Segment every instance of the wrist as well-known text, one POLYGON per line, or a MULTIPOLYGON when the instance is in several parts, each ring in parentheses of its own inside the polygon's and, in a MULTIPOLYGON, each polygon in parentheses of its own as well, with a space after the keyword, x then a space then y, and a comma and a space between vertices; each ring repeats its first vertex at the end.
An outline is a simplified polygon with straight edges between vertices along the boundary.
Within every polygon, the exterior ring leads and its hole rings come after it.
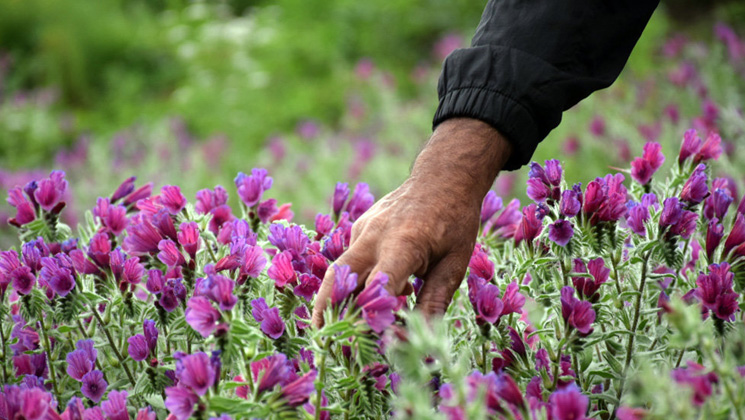
POLYGON ((435 180, 438 187, 461 197, 468 197, 479 205, 493 183, 499 171, 509 158, 512 148, 508 141, 493 127, 479 120, 467 118, 453 118, 439 124, 430 139, 416 159, 412 169, 410 180, 414 182, 422 182, 430 183, 435 180))

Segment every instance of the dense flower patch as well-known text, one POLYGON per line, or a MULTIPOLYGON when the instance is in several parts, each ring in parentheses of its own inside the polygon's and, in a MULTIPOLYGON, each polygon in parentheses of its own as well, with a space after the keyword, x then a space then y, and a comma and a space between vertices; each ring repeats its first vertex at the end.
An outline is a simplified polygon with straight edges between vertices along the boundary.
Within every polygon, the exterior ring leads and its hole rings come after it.
MULTIPOLYGON (((657 172, 665 161, 658 144, 649 142, 630 167, 630 183, 621 172, 596 178, 585 185, 566 185, 559 160, 531 164, 527 194, 534 202, 521 208, 517 199, 505 204, 493 191, 483 200, 481 232, 464 282, 443 320, 426 323, 410 311, 416 296, 391 297, 385 289, 388 279, 383 273, 357 294, 358 277, 345 266, 335 267, 332 297, 321 330, 309 325, 314 298, 328 269, 349 245, 352 225, 375 200, 365 184, 335 186, 330 213, 317 215, 313 229, 293 224, 290 206, 265 197, 274 182, 265 169, 255 169, 234 179, 239 206, 229 206, 229 191, 221 186, 200 191, 191 203, 177 186, 165 186, 154 196, 152 183, 137 186, 134 176, 95 204, 76 234, 59 220, 68 186, 63 171, 9 191, 8 201, 17 210, 10 222, 19 229, 20 247, 0 252, 0 348, 2 352, 0 407, 1 419, 248 418, 484 418, 657 418, 707 416, 743 418, 745 359, 742 309, 745 278, 745 206, 733 181, 711 177, 708 165, 722 154, 721 138, 713 130, 704 136, 691 129, 685 133, 679 155, 666 181, 657 172)), ((423 280, 413 279, 415 294, 423 280)))

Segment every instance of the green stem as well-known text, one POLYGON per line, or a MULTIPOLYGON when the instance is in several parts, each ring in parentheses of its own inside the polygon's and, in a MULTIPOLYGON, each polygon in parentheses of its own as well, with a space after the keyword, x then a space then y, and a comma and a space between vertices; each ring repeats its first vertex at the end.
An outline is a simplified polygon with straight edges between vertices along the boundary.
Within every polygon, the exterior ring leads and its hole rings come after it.
POLYGON ((137 384, 129 368, 126 364, 124 357, 120 353, 118 348, 106 326, 95 308, 91 307, 92 312, 94 316, 104 332, 109 344, 118 360, 119 360, 120 364, 124 369, 129 381, 133 387, 137 384))
POLYGON ((639 321, 641 308, 641 302, 644 292, 646 281, 650 253, 648 251, 642 262, 642 268, 637 297, 635 302, 634 315, 628 343, 626 351, 626 355, 625 362, 619 386, 617 390, 616 397, 619 403, 615 406, 610 418, 614 419, 623 394, 627 372, 630 366, 633 354, 633 351, 635 336, 639 321))
POLYGON ((7 374, 6 365, 5 360, 6 362, 6 357, 7 353, 6 348, 6 341, 3 329, 2 323, 0 321, 0 348, 2 357, 0 359, 2 362, 2 367, 3 383, 9 383, 7 374))
POLYGON ((46 354, 49 371, 56 400, 60 402, 60 394, 57 382, 56 375, 55 367, 51 353, 51 346, 49 338, 47 334, 43 315, 40 319, 41 328, 40 329, 42 336, 44 348, 46 354))
POLYGON ((487 374, 488 372, 487 360, 488 344, 485 340, 481 347, 482 353, 482 370, 484 374, 487 374))
MULTIPOLYGON (((320 358, 319 365, 319 379, 321 384, 325 384, 326 366, 326 357, 330 349, 331 340, 327 338, 324 344, 323 351, 320 358)), ((320 420, 321 416, 322 396, 322 389, 318 389, 317 392, 315 404, 315 420, 320 420)))

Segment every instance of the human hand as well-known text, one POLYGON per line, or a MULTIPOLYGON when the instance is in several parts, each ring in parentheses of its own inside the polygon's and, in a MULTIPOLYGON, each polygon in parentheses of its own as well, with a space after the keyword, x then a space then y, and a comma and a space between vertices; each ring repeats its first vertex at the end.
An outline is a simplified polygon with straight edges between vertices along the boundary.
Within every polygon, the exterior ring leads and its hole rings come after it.
MULTIPOLYGON (((499 170, 505 163, 511 152, 511 146, 494 128, 478 120, 455 117, 440 124, 414 163, 410 177, 398 188, 381 199, 356 221, 353 227, 349 249, 336 260, 335 265, 348 265, 358 276, 359 288, 369 283, 379 271, 386 273, 389 278, 387 289, 394 296, 411 293, 412 288, 408 280, 412 274, 423 279, 424 283, 418 297, 417 307, 428 316, 444 313, 453 295, 463 280, 478 232, 481 205, 499 170)), ((313 313, 313 323, 320 327, 323 322, 323 313, 332 290, 334 276, 333 267, 327 271, 317 297, 313 313)))

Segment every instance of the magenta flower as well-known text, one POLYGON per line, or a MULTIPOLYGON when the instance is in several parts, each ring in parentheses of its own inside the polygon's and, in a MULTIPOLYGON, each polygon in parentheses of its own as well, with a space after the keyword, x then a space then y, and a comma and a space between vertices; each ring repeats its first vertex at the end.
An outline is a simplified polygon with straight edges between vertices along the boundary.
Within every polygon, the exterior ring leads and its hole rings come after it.
POLYGON ((192 328, 205 338, 210 336, 216 330, 216 324, 219 320, 221 316, 219 312, 215 309, 207 298, 198 296, 189 299, 185 313, 185 320, 192 328))
POLYGON ((187 201, 183 194, 181 192, 180 187, 176 186, 166 185, 162 187, 160 197, 160 203, 167 209, 169 213, 174 215, 180 213, 186 205, 187 201))
POLYGON ((683 206, 676 197, 670 197, 665 200, 663 204, 663 209, 661 214, 659 223, 660 227, 666 227, 678 224, 682 216, 683 210, 683 206))
POLYGON ((476 244, 469 263, 470 273, 479 277, 487 281, 491 280, 493 278, 495 269, 493 262, 489 260, 487 252, 484 251, 480 244, 476 244))
POLYGON ((696 229, 696 225, 698 218, 698 214, 691 211, 684 210, 681 214, 680 220, 676 224, 671 226, 669 232, 671 235, 675 235, 679 236, 684 239, 689 238, 696 229))
POLYGON ((160 251, 158 254, 158 259, 165 264, 170 268, 184 265, 186 262, 184 257, 175 242, 174 242, 169 239, 164 239, 159 242, 158 247, 160 251))
POLYGON ((186 386, 200 396, 205 394, 215 381, 216 373, 212 366, 209 356, 203 352, 199 352, 194 354, 183 357, 180 361, 181 368, 179 378, 179 386, 186 386))
POLYGON ((40 207, 46 211, 52 211, 61 201, 66 191, 68 184, 64 178, 66 174, 62 171, 52 171, 49 177, 38 182, 38 187, 34 192, 33 196, 40 207))
POLYGON ((272 224, 269 228, 270 233, 267 238, 271 244, 275 246, 281 251, 290 251, 293 260, 300 260, 306 253, 306 249, 310 243, 310 239, 303 231, 301 227, 296 225, 288 227, 278 224, 272 224))
POLYGON ((75 286, 75 282, 70 269, 63 267, 58 264, 58 260, 50 257, 45 257, 41 259, 42 268, 40 272, 40 280, 44 281, 55 293, 64 298, 75 286))
POLYGON ((521 221, 522 217, 520 210, 520 203, 518 199, 513 199, 493 221, 489 221, 484 228, 484 232, 493 232, 498 236, 506 238, 513 237, 520 221, 521 221))
POLYGON ((110 202, 114 203, 121 199, 125 197, 134 191, 135 187, 135 183, 136 177, 132 175, 119 185, 110 198, 110 202))
POLYGON ((525 402, 521 391, 514 379, 509 375, 503 372, 502 372, 497 375, 495 383, 496 383, 496 392, 499 397, 506 402, 516 407, 523 407, 525 402))
POLYGON ((42 420, 49 418, 54 418, 59 416, 54 408, 53 398, 51 394, 42 389, 37 387, 29 388, 23 386, 9 385, 5 385, 0 394, 0 404, 3 408, 2 416, 6 419, 42 420))
POLYGON ((519 223, 515 232, 514 237, 516 245, 518 245, 524 240, 530 244, 541 232, 543 228, 542 222, 538 217, 536 204, 531 204, 522 209, 522 218, 519 223))
POLYGON ((154 294, 159 294, 163 289, 165 285, 165 280, 161 271, 156 269, 152 269, 148 271, 148 277, 146 285, 147 290, 154 294))
POLYGON ((661 151, 661 145, 656 142, 649 142, 645 144, 642 158, 636 157, 631 164, 632 165, 631 174, 632 178, 642 185, 646 185, 651 179, 654 173, 661 167, 664 162, 665 158, 661 151))
POLYGON ((316 239, 317 240, 321 238, 330 234, 334 228, 335 224, 330 215, 318 213, 315 219, 315 229, 317 234, 316 239))
POLYGON ((723 254, 725 258, 734 250, 734 254, 738 256, 745 256, 745 246, 742 245, 745 243, 745 216, 741 213, 738 212, 735 221, 724 245, 723 254))
POLYGON ((275 286, 280 289, 284 288, 288 284, 293 285, 297 283, 297 275, 292 264, 292 255, 290 251, 283 251, 275 256, 270 267, 267 271, 268 277, 275 281, 275 286))
POLYGON ((720 264, 713 264, 708 267, 710 272, 707 276, 702 273, 697 278, 696 283, 698 287, 695 290, 695 296, 700 299, 704 308, 711 311, 720 319, 733 321, 735 312, 739 310, 738 302, 739 294, 733 291, 733 285, 734 273, 730 272, 730 266, 727 262, 720 264))
POLYGON ((693 160, 695 164, 709 160, 715 160, 719 158, 723 151, 721 137, 715 132, 710 132, 700 149, 696 153, 693 160))
POLYGON ((393 313, 398 303, 396 298, 390 295, 385 286, 388 282, 388 276, 382 272, 378 272, 373 279, 361 293, 357 297, 356 302, 356 306, 361 308, 363 317, 372 330, 378 333, 381 333, 396 320, 393 313))
POLYGON ((251 363, 251 369, 255 383, 258 383, 257 392, 260 394, 265 391, 273 389, 278 384, 283 386, 292 381, 294 374, 292 366, 288 361, 284 354, 280 353, 251 363))
POLYGON ((627 205, 629 209, 626 216, 626 220, 628 225, 634 233, 643 237, 646 236, 646 228, 645 223, 650 220, 651 217, 647 206, 643 204, 630 201, 627 205))
POLYGON ((172 415, 178 420, 185 420, 189 419, 194 411, 194 407, 199 400, 199 396, 197 395, 191 390, 185 387, 179 385, 174 387, 165 388, 166 397, 165 402, 165 406, 172 415))
POLYGON ((36 215, 34 209, 34 205, 24 197, 21 187, 17 187, 8 191, 8 197, 7 202, 12 206, 16 208, 16 213, 15 217, 8 220, 9 223, 18 226, 24 225, 36 219, 36 215))
POLYGON ((589 403, 589 399, 579 391, 576 385, 569 385, 552 393, 550 397, 551 415, 553 420, 582 420, 587 419, 586 413, 589 403))
POLYGON ((503 208, 502 198, 497 195, 492 189, 486 195, 482 203, 481 214, 481 221, 482 225, 483 225, 494 216, 497 212, 503 208))
POLYGON ((334 273, 334 282, 332 287, 331 300, 332 305, 339 305, 357 288, 357 274, 351 272, 351 268, 346 265, 338 265, 333 267, 334 273))
POLYGON ((681 200, 693 204, 701 203, 708 194, 707 176, 705 172, 706 165, 699 164, 684 185, 680 194, 681 200))
POLYGON ((580 298, 586 299, 591 302, 595 302, 600 297, 596 293, 599 289, 601 285, 608 281, 610 269, 606 267, 603 258, 597 258, 590 261, 586 267, 583 261, 579 259, 574 259, 574 272, 587 272, 588 267, 592 278, 584 277, 573 277, 572 281, 580 298))
MULTIPOLYGON (((10 272, 11 273, 6 274, 6 279, 9 279, 12 284, 14 289, 21 295, 26 295, 30 293, 36 283, 36 279, 32 273, 30 267, 26 266, 19 266, 10 272)), ((0 283, 2 283, 1 279, 0 283)))
POLYGON ((149 352, 148 343, 144 336, 140 334, 137 334, 127 339, 128 345, 128 353, 131 358, 136 361, 140 361, 145 360, 148 356, 149 352))
POLYGON ((583 335, 589 335, 592 331, 592 324, 595 320, 596 314, 592 308, 592 304, 587 301, 580 301, 574 297, 574 287, 566 286, 561 289, 561 295, 562 315, 565 321, 571 326, 579 331, 583 335))
POLYGON ((519 285, 515 282, 508 284, 501 298, 503 304, 503 308, 501 314, 503 316, 513 313, 521 314, 526 300, 524 296, 519 291, 519 285))
POLYGON ((331 235, 326 238, 323 242, 323 250, 321 251, 322 255, 323 255, 331 261, 334 261, 340 257, 346 249, 346 245, 345 232, 341 228, 337 228, 331 235))
POLYGON ((162 238, 157 229, 147 220, 144 218, 135 224, 134 220, 127 228, 127 236, 124 240, 122 246, 125 251, 130 255, 138 256, 143 255, 147 255, 158 251, 158 246, 162 238))
POLYGON ((490 323, 495 323, 501 315, 503 311, 504 305, 501 299, 499 298, 500 294, 499 288, 492 284, 488 283, 479 289, 476 298, 476 309, 479 317, 490 323))
POLYGON ((250 176, 240 172, 235 179, 235 184, 241 201, 248 207, 252 207, 259 203, 265 191, 270 189, 274 180, 268 176, 268 171, 265 169, 253 168, 250 176))
POLYGON ((334 215, 338 218, 349 196, 349 187, 347 183, 337 183, 334 192, 332 200, 332 208, 334 215))
POLYGON ((684 134, 683 140, 679 154, 678 161, 679 165, 682 165, 683 162, 691 156, 695 155, 701 147, 702 141, 695 129, 688 129, 684 134))
POLYGON ((18 354, 12 357, 14 369, 15 369, 16 377, 23 375, 32 375, 42 379, 48 377, 48 370, 45 352, 40 354, 18 354))
POLYGON ((284 386, 283 385, 281 396, 287 402, 289 406, 295 407, 306 403, 314 390, 314 383, 317 373, 314 369, 310 371, 284 386))
POLYGON ((98 403, 106 391, 108 384, 104 379, 101 371, 97 370, 93 370, 83 376, 82 379, 81 393, 94 402, 98 403))
POLYGON ((200 288, 203 294, 216 303, 217 303, 222 311, 229 311, 233 309, 238 299, 233 293, 235 282, 231 279, 215 273, 214 275, 210 275, 201 282, 200 288))
POLYGON ((196 199, 195 209, 198 214, 205 214, 210 213, 210 211, 216 208, 227 204, 228 198, 228 193, 221 185, 217 185, 214 190, 204 189, 197 192, 196 199))
POLYGON ((316 276, 311 274, 304 273, 299 276, 299 283, 293 290, 294 294, 303 298, 310 302, 312 301, 313 297, 318 291, 322 282, 321 279, 316 276))
POLYGON ((179 243, 188 254, 193 261, 200 246, 200 233, 198 225, 194 222, 185 222, 180 225, 180 230, 177 236, 179 243))
POLYGON ((157 346, 158 337, 159 333, 156 326, 155 322, 153 320, 145 319, 143 323, 144 336, 146 340, 149 352, 154 352, 157 346))
POLYGON ((375 201, 374 195, 370 192, 369 187, 366 183, 358 183, 355 187, 354 191, 347 205, 347 210, 349 213, 351 221, 355 221, 373 205, 375 201))
POLYGON ((569 243, 574 234, 574 230, 571 222, 561 219, 555 222, 549 226, 549 239, 561 246, 564 247, 569 243))
POLYGON ((266 265, 267 261, 266 257, 264 255, 264 250, 259 246, 247 246, 244 251, 243 262, 240 267, 240 271, 241 275, 253 278, 257 278, 263 270, 266 265))
POLYGON ((694 404, 699 406, 704 404, 708 398, 713 393, 713 389, 712 385, 719 381, 717 375, 713 372, 706 372, 704 367, 696 363, 688 361, 688 366, 675 369, 670 373, 675 382, 686 384, 693 390, 692 401, 694 404))
POLYGON ((592 120, 590 124, 590 131, 593 135, 597 137, 601 137, 605 135, 606 129, 605 120, 599 116, 595 116, 592 120))

